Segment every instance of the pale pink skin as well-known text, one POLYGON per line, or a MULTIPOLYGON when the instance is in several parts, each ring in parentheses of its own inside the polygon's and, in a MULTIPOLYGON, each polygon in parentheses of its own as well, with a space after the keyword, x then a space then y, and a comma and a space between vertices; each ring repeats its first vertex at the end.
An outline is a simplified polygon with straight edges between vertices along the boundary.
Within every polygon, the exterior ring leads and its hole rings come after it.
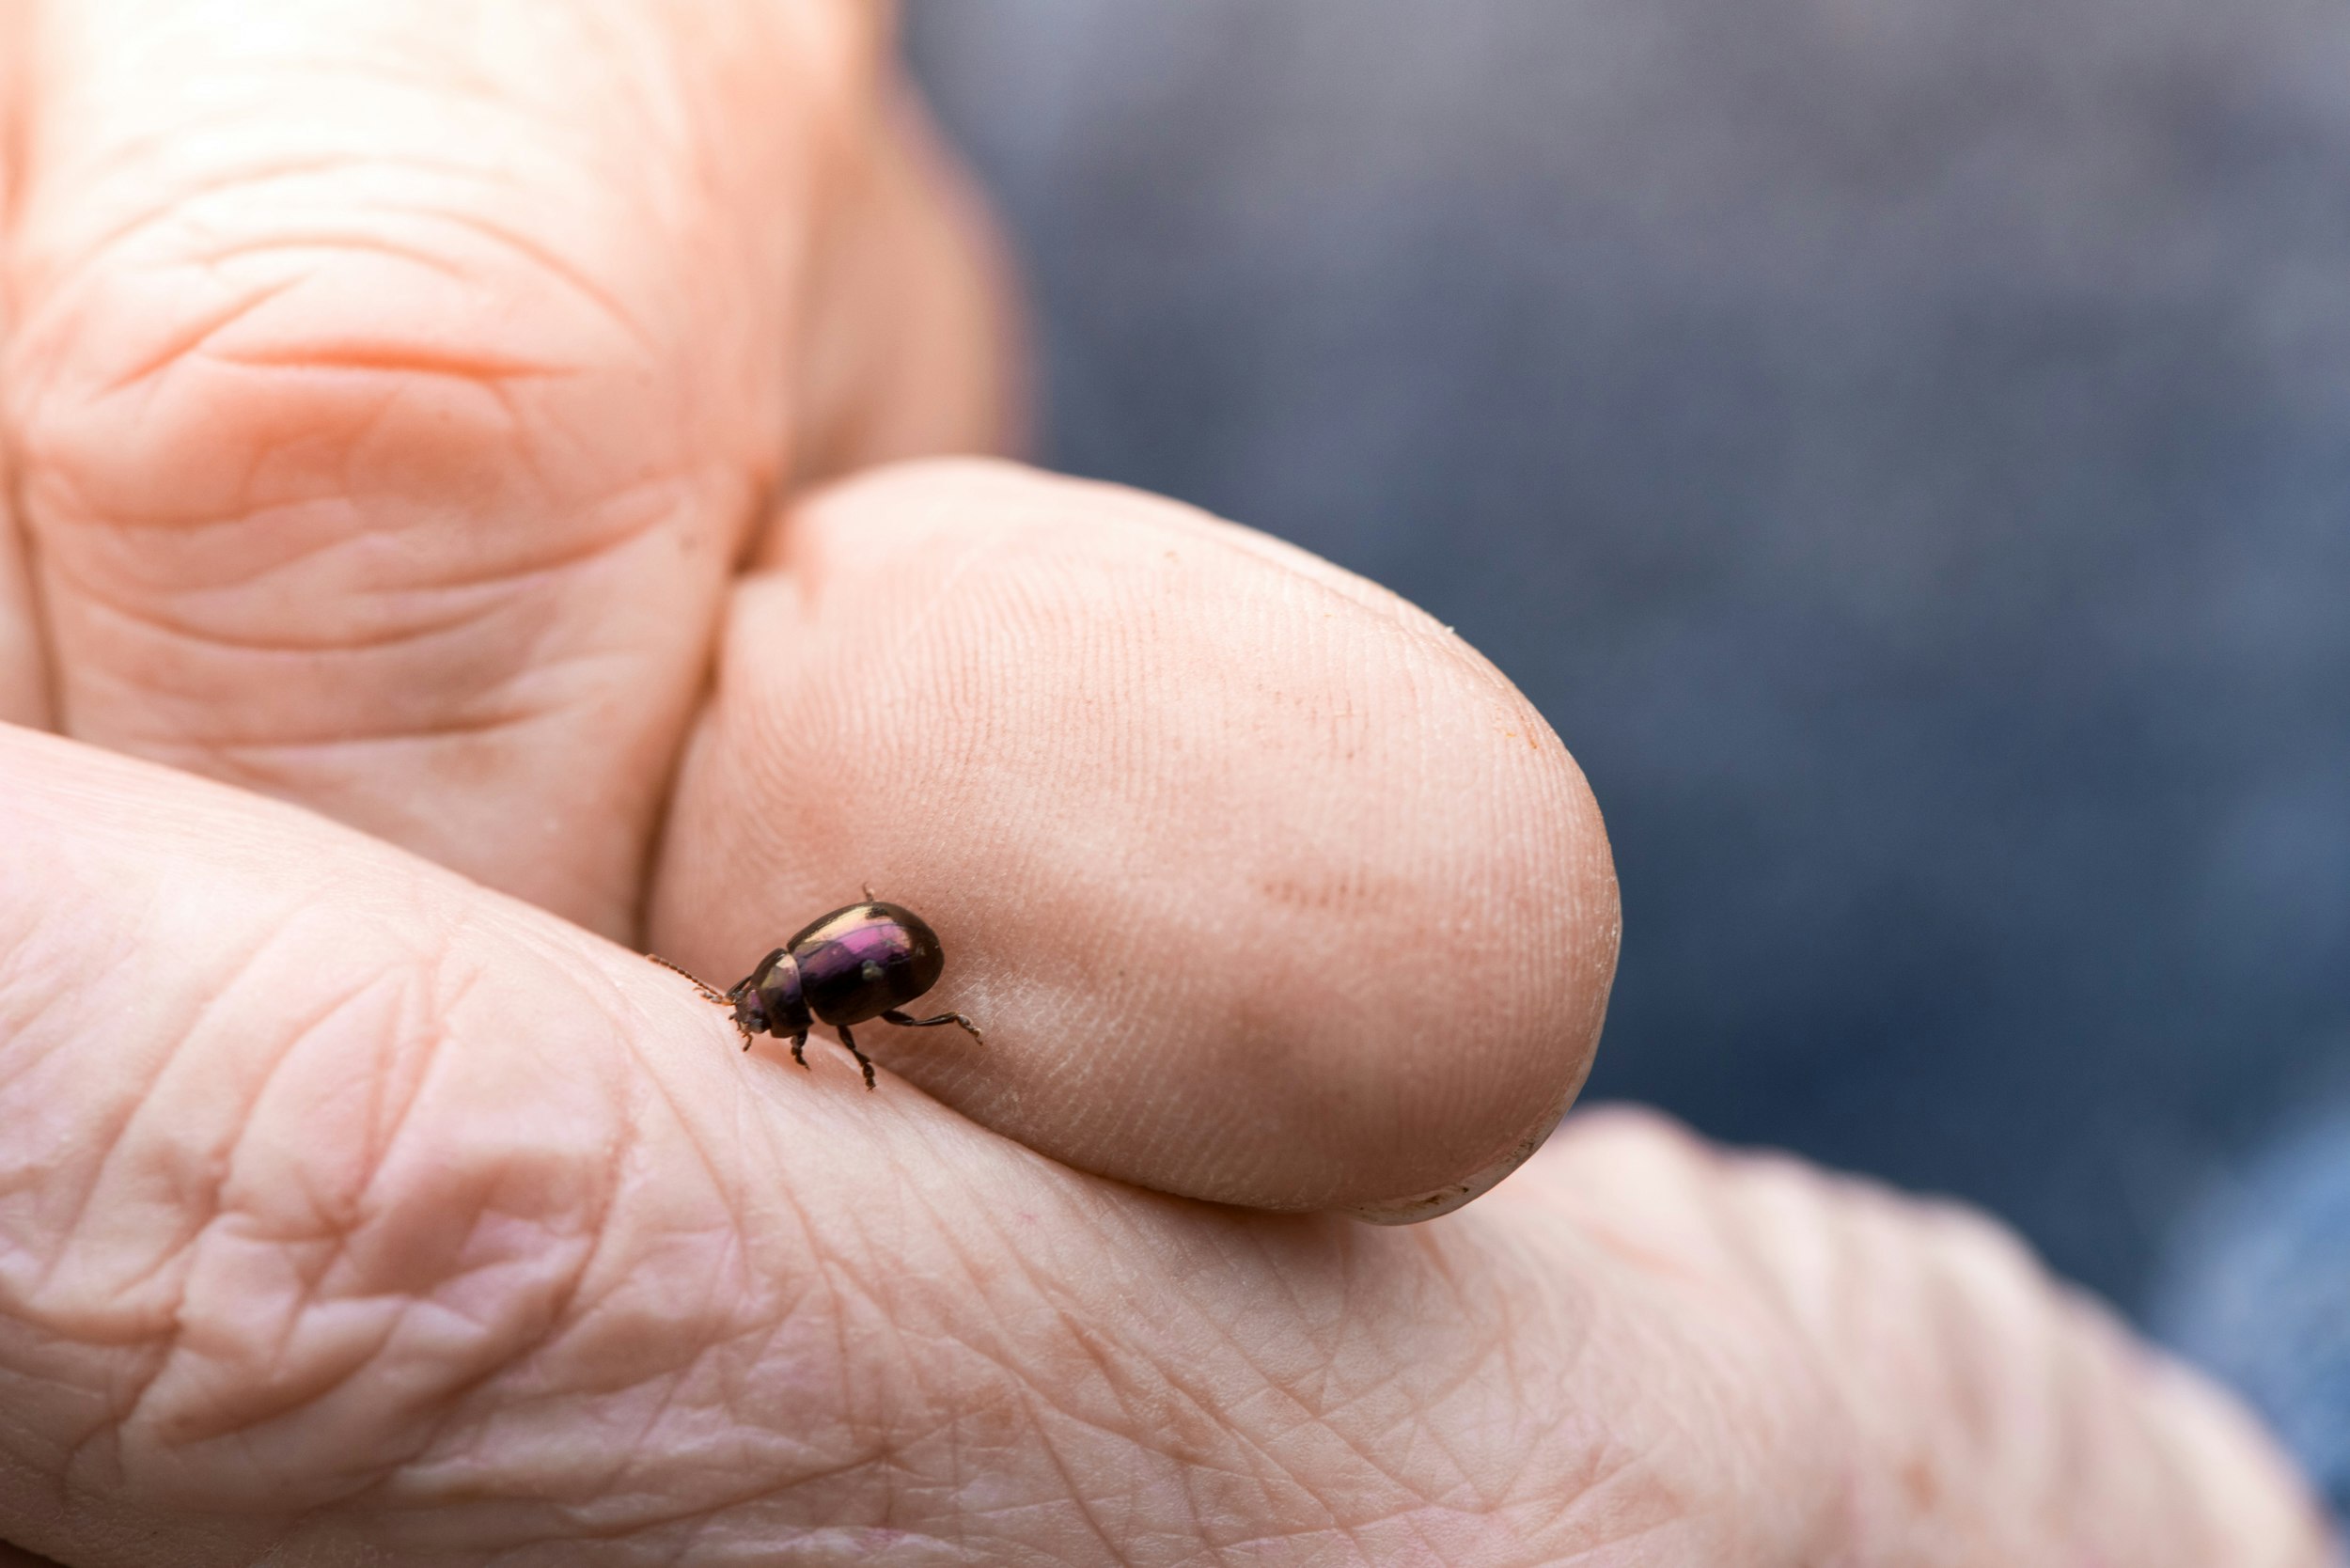
POLYGON ((0 730, 0 1535, 74 1565, 1125 1562, 2268 1568, 2326 1560, 2309 1499, 2241 1412, 2051 1283, 1995 1225, 1779 1162, 1724 1156, 1648 1118, 1581 1117, 1473 1207, 1413 1229, 1371 1226, 1455 1209, 1539 1147, 1588 1069, 1617 949, 1616 893, 1599 815, 1560 742, 1476 654, 1398 599, 1298 553, 1166 502, 992 463, 907 465, 817 492, 827 474, 1009 443, 1013 333, 985 227, 901 99, 882 17, 826 0, 412 0, 403 6, 53 0, 4 9, 11 336, 3 394, 18 511, 0 532, 0 711, 29 728, 0 730), (862 884, 927 916, 949 954, 934 1004, 987 1029, 859 1033, 890 1072, 869 1096, 838 1052, 740 1054, 724 1014, 628 949, 650 945, 720 984, 862 884))

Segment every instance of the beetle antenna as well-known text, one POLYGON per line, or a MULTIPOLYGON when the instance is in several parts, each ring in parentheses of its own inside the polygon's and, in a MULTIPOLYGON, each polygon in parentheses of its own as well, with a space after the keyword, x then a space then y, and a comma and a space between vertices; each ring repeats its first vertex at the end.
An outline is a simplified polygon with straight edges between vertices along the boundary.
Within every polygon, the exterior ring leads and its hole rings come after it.
POLYGON ((876 897, 869 883, 860 883, 861 889, 864 894, 866 902, 870 903, 878 902, 876 897))
POLYGON ((681 966, 655 954, 649 953, 644 955, 651 962, 688 980, 705 999, 722 1005, 731 1005, 736 998, 718 991, 681 966))

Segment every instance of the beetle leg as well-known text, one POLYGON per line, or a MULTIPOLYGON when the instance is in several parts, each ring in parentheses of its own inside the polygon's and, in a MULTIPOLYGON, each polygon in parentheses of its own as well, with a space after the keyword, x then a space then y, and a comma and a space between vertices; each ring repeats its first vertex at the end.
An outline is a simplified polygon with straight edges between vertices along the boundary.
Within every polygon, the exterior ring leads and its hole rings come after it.
POLYGON ((805 1069, 812 1071, 805 1058, 804 1050, 807 1036, 806 1031, 802 1030, 793 1037, 791 1044, 791 1055, 794 1060, 805 1069))
POLYGON ((876 1087, 875 1075, 873 1063, 856 1045, 847 1026, 835 1025, 835 1028, 842 1044, 850 1051, 862 1069, 866 1086, 870 1090, 876 1087))
POLYGON ((916 1019, 896 1010, 885 1011, 881 1015, 884 1020, 899 1027, 936 1027, 951 1023, 961 1027, 979 1043, 985 1044, 984 1036, 978 1027, 966 1016, 959 1012, 950 1012, 925 1019, 916 1019))

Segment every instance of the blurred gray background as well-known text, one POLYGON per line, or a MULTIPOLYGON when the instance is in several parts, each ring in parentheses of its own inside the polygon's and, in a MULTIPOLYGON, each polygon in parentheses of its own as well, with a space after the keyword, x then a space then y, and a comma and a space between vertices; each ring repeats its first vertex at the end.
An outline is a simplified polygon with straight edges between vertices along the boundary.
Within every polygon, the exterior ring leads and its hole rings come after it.
POLYGON ((1653 1100, 1723 1138, 1775 1144, 1998 1209, 2069 1273, 2191 1340, 2218 1312, 2199 1279, 2218 1213, 2244 1199, 2350 1088, 2350 8, 2293 0, 915 0, 908 47, 949 134, 975 163, 1025 254, 1043 351, 1042 462, 1164 492, 1297 541, 1406 593, 1483 650, 1537 701, 1584 764, 1609 820, 1624 889, 1623 963, 1592 1094, 1653 1100))

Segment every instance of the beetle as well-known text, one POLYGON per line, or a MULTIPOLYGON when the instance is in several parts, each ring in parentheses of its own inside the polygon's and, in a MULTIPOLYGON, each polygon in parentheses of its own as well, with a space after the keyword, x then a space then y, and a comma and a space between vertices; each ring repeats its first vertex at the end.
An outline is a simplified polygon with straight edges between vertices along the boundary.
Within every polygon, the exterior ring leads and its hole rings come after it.
POLYGON ((791 1040, 792 1059, 807 1069, 804 1049, 812 1023, 828 1024, 859 1064, 869 1091, 875 1087, 874 1065, 856 1044, 849 1027, 876 1017, 903 1027, 925 1027, 957 1024, 983 1045, 981 1030, 960 1011, 916 1019, 899 1008, 934 987, 944 969, 944 949, 931 926, 906 907, 872 899, 869 888, 867 901, 839 908, 815 920, 764 958, 742 981, 723 993, 659 955, 646 954, 654 963, 686 978, 707 1000, 729 1008, 746 1051, 760 1033, 791 1040))

